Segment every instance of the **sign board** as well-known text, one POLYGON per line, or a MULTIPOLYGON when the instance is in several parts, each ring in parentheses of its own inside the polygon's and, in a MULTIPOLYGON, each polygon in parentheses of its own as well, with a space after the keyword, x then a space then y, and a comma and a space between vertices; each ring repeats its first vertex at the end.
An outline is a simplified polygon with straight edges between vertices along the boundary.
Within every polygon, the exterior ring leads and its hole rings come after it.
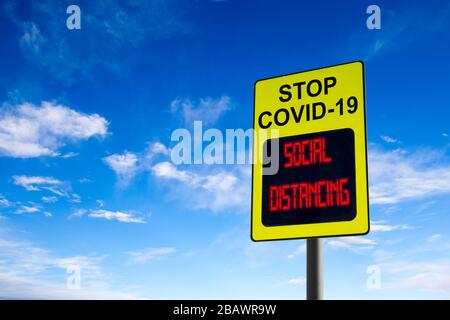
POLYGON ((359 61, 256 81, 254 96, 254 123, 251 236, 254 241, 352 235, 361 235, 369 232, 367 161, 364 72, 363 62, 359 61))

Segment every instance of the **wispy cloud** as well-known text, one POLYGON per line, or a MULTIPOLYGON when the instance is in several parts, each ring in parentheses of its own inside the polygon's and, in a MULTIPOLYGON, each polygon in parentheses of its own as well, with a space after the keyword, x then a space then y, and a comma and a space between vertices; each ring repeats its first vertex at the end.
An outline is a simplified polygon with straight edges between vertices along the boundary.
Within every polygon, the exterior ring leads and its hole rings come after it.
POLYGON ((370 31, 362 27, 349 38, 349 46, 347 56, 352 56, 356 53, 359 59, 363 58, 366 61, 370 60, 377 56, 405 48, 411 44, 433 34, 449 25, 450 17, 450 4, 441 2, 440 1, 426 4, 418 1, 401 3, 403 7, 398 7, 394 9, 392 5, 387 5, 381 6, 382 22, 381 30, 374 31, 370 31))
POLYGON ((176 252, 176 249, 172 247, 160 247, 156 248, 148 248, 140 250, 127 252, 128 255, 131 263, 144 263, 156 260, 158 260, 168 255, 172 254, 176 252))
POLYGON ((300 255, 304 255, 306 252, 306 243, 303 243, 292 251, 287 257, 289 258, 287 259, 292 259, 300 255))
POLYGON ((16 214, 33 213, 39 212, 40 210, 41 209, 37 206, 30 206, 22 205, 16 210, 16 214))
POLYGON ((30 22, 26 23, 26 21, 23 25, 23 34, 20 40, 21 45, 30 49, 32 53, 37 55, 41 54, 42 47, 45 43, 45 39, 41 32, 39 28, 35 23, 30 22))
POLYGON ((189 99, 176 99, 171 102, 171 111, 175 114, 179 115, 187 126, 192 126, 194 121, 201 120, 204 125, 210 125, 215 123, 226 111, 230 110, 232 106, 230 96, 223 96, 215 99, 210 97, 204 98, 200 98, 197 103, 193 102, 189 99))
POLYGON ((0 241, 0 283, 0 297, 4 299, 127 299, 140 298, 134 293, 114 289, 110 280, 110 275, 103 270, 102 263, 106 256, 82 256, 78 255, 66 256, 56 256, 48 249, 36 246, 29 242, 13 240, 2 237, 0 241), (78 267, 81 271, 81 281, 79 290, 69 290, 66 285, 67 281, 67 267, 78 267))
MULTIPOLYGON (((52 177, 38 176, 31 176, 17 175, 13 177, 13 182, 14 184, 22 187, 28 191, 41 191, 45 190, 50 192, 58 196, 69 198, 73 196, 70 193, 70 185, 67 183, 59 180, 52 177)), ((56 197, 48 197, 42 200, 52 200, 56 197)))
POLYGON ((437 195, 450 193, 450 165, 443 163, 441 153, 428 150, 409 152, 405 150, 397 149, 393 151, 386 151, 373 146, 369 150, 369 170, 370 192, 370 200, 371 204, 392 204, 404 201, 423 198, 437 195))
POLYGON ((18 176, 13 176, 14 184, 20 186, 24 188, 28 191, 39 191, 50 186, 61 186, 65 184, 63 182, 52 177, 35 176, 31 176, 17 175, 18 176))
POLYGON ((391 289, 402 289, 428 291, 440 293, 449 296, 450 294, 450 261, 446 260, 435 260, 424 262, 416 261, 402 261, 385 263, 380 265, 382 271, 390 276, 386 282, 386 288, 391 289))
POLYGON ((423 239, 420 243, 415 245, 407 251, 411 254, 415 256, 419 254, 440 253, 444 253, 446 254, 450 252, 450 242, 447 236, 440 233, 435 233, 423 239))
MULTIPOLYGON (((155 164, 154 167, 153 165, 152 171, 155 176, 166 179, 173 180, 181 182, 187 182, 191 180, 191 178, 198 178, 191 174, 187 171, 179 170, 171 163, 167 161, 166 161, 155 164)), ((191 182, 194 183, 194 181, 191 182)))
POLYGON ((129 210, 131 211, 115 211, 103 209, 96 209, 76 208, 78 209, 73 209, 72 213, 66 218, 69 220, 76 218, 80 218, 84 216, 95 219, 102 219, 110 221, 116 221, 126 223, 136 223, 141 224, 147 222, 144 216, 140 212, 129 210))
POLYGON ((58 198, 54 196, 44 196, 40 199, 44 202, 47 203, 54 203, 58 201, 58 198))
POLYGON ((371 221, 370 230, 372 232, 388 232, 396 230, 403 230, 412 229, 412 227, 408 225, 404 224, 389 224, 385 221, 371 221))
POLYGON ((79 155, 78 153, 74 152, 68 152, 59 156, 61 157, 59 158, 67 159, 75 157, 79 155))
POLYGON ((91 210, 88 215, 91 218, 102 219, 111 220, 115 220, 120 222, 129 223, 146 223, 145 219, 143 217, 139 217, 131 213, 118 211, 112 211, 101 209, 97 210, 91 210))
POLYGON ((287 281, 287 284, 293 285, 297 285, 304 286, 306 283, 306 279, 304 277, 300 277, 298 278, 294 278, 287 281))
POLYGON ((343 237, 338 240, 335 239, 326 241, 326 244, 333 248, 338 249, 347 249, 356 252, 361 252, 373 249, 376 245, 376 241, 366 237, 352 236, 350 237, 343 237))
POLYGON ((11 201, 10 201, 1 194, 0 195, 0 207, 10 207, 12 205, 11 201))
POLYGON ((68 201, 72 203, 80 203, 82 202, 81 198, 82 197, 77 194, 73 193, 72 192, 71 197, 68 201))
MULTIPOLYGON (((198 209, 208 209, 216 212, 235 207, 243 208, 249 205, 250 191, 250 184, 251 172, 245 168, 234 168, 227 170, 220 170, 213 172, 204 173, 199 171, 178 169, 175 165, 167 161, 156 163, 152 168, 152 173, 157 179, 181 183, 185 189, 191 191, 185 193, 185 197, 181 194, 178 199, 186 202, 198 209)), ((166 187, 171 187, 171 184, 166 187)))
POLYGON ((122 154, 114 154, 103 158, 103 161, 114 171, 117 176, 119 185, 123 187, 127 186, 136 174, 138 170, 138 158, 136 154, 127 151, 122 154))
POLYGON ((126 188, 137 174, 149 170, 151 167, 152 163, 158 155, 169 156, 170 150, 165 145, 159 142, 148 143, 147 149, 140 153, 136 153, 125 151, 121 154, 113 154, 103 158, 103 162, 114 171, 117 177, 117 183, 120 188, 126 188))
POLYGON ((439 242, 442 238, 443 240, 443 236, 440 234, 434 234, 432 235, 428 237, 427 236, 426 242, 430 243, 434 243, 439 242))
POLYGON ((88 178, 84 178, 86 177, 78 179, 78 182, 81 184, 86 184, 93 183, 93 180, 88 178))
POLYGON ((3 107, 0 113, 0 155, 19 158, 27 158, 45 156, 56 156, 60 155, 58 149, 69 142, 83 141, 95 136, 104 137, 107 133, 108 122, 102 117, 97 114, 86 114, 78 112, 66 106, 49 102, 42 102, 41 107, 30 103, 26 103, 11 107, 3 107))
POLYGON ((383 135, 379 137, 384 141, 388 143, 394 143, 398 142, 398 140, 389 136, 388 136, 383 135))
POLYGON ((75 218, 80 218, 86 214, 89 211, 83 208, 79 208, 74 210, 73 211, 68 217, 69 220, 75 218))
POLYGON ((25 58, 40 65, 54 77, 58 79, 63 79, 67 82, 72 82, 81 77, 89 77, 93 68, 101 66, 112 72, 117 72, 131 62, 127 59, 120 58, 123 50, 129 51, 137 48, 145 42, 149 43, 168 38, 175 34, 190 34, 194 28, 185 18, 183 13, 188 9, 186 1, 172 0, 158 0, 149 2, 140 0, 124 3, 118 0, 85 2, 81 5, 82 25, 76 36, 70 31, 65 28, 64 20, 67 4, 57 1, 45 0, 38 3, 33 2, 17 4, 12 1, 7 2, 3 8, 13 23, 23 33, 18 40, 25 58), (103 49, 100 54, 98 48, 99 44, 103 49))
POLYGON ((59 201, 57 196, 65 198, 68 202, 75 203, 81 203, 81 197, 77 194, 72 192, 70 183, 62 181, 52 177, 40 176, 36 176, 15 175, 13 178, 13 184, 23 187, 26 191, 47 191, 53 194, 53 196, 44 196, 41 198, 43 202, 48 203, 53 203, 59 201))

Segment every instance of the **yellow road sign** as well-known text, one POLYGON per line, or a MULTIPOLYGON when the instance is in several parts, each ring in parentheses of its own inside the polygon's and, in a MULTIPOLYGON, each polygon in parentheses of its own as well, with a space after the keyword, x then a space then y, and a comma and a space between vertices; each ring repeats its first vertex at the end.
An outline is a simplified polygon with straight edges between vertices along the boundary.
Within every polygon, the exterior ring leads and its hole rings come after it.
POLYGON ((252 192, 252 207, 251 236, 254 241, 351 235, 361 235, 369 232, 369 223, 365 102, 364 67, 363 62, 358 61, 339 65, 271 78, 260 80, 255 83, 254 118, 254 134, 252 192))

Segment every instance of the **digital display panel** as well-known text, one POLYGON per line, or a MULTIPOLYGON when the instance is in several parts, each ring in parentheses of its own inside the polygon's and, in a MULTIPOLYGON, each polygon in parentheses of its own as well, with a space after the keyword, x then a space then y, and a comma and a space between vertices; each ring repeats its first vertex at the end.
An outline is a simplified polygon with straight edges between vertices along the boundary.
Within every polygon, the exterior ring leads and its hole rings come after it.
MULTIPOLYGON (((353 129, 344 129, 278 138, 279 166, 278 173, 274 175, 262 174, 262 223, 266 226, 274 226, 346 221, 354 219, 356 215, 355 158, 355 139, 353 129)), ((266 154, 271 156, 272 139, 268 139, 264 145, 266 154)))

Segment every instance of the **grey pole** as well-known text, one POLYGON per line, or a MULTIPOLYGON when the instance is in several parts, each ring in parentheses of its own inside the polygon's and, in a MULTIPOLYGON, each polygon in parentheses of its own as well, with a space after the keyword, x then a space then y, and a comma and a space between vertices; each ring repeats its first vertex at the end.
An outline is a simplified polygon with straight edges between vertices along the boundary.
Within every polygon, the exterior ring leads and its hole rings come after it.
POLYGON ((323 285, 322 262, 322 240, 319 238, 313 238, 311 239, 307 239, 307 280, 306 287, 307 291, 306 294, 307 300, 319 300, 323 299, 323 285))

